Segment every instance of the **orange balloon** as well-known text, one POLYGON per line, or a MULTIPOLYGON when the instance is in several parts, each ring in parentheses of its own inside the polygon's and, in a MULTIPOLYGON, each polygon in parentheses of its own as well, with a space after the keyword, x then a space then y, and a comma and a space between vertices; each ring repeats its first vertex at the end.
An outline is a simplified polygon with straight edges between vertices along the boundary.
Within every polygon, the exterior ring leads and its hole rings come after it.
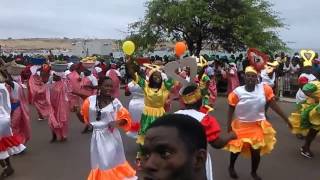
POLYGON ((184 55, 187 49, 186 44, 183 42, 177 42, 175 46, 175 51, 177 56, 181 56, 184 55))

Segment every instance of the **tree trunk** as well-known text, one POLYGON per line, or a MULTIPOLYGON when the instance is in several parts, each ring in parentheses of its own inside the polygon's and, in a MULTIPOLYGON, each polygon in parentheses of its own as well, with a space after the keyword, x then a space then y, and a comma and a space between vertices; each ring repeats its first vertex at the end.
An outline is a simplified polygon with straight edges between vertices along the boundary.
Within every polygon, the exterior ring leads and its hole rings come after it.
POLYGON ((197 41, 196 48, 195 56, 199 57, 200 55, 200 53, 202 49, 202 39, 201 38, 197 41))
POLYGON ((195 49, 194 44, 192 40, 186 40, 187 46, 188 46, 188 50, 190 54, 190 56, 194 55, 194 51, 195 49))

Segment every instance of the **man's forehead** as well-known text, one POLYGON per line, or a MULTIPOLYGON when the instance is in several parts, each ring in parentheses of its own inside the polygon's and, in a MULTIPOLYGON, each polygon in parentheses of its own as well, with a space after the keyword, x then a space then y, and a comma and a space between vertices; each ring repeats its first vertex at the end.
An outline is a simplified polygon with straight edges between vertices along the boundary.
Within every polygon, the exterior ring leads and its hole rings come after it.
POLYGON ((176 128, 170 127, 156 127, 148 130, 145 137, 145 142, 150 142, 154 143, 157 142, 167 143, 176 142, 176 141, 178 137, 178 132, 176 128))

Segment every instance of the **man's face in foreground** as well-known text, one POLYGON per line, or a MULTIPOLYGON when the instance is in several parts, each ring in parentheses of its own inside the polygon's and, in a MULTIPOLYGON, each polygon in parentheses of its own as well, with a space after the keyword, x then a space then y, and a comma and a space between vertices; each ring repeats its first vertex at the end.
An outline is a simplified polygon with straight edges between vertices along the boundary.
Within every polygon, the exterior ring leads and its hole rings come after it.
POLYGON ((156 127, 150 129, 147 133, 145 139, 145 143, 142 149, 142 169, 144 176, 145 174, 144 180, 187 180, 191 178, 194 170, 193 168, 193 154, 189 153, 184 142, 180 137, 177 129, 170 127, 156 127))

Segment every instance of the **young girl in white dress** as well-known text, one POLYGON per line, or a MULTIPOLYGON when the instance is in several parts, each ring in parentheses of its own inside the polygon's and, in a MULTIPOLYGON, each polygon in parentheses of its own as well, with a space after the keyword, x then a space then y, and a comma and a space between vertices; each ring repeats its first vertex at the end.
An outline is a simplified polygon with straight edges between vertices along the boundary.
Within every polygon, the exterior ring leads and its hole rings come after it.
POLYGON ((108 179, 117 180, 121 180, 136 179, 135 171, 126 160, 121 136, 118 128, 121 128, 126 131, 130 130, 131 123, 131 119, 128 111, 124 108, 119 100, 111 96, 113 93, 113 81, 108 77, 100 79, 98 84, 98 95, 91 96, 84 101, 82 108, 83 119, 93 127, 93 132, 91 140, 91 146, 90 150, 91 154, 91 171, 87 180, 104 180, 108 179))

